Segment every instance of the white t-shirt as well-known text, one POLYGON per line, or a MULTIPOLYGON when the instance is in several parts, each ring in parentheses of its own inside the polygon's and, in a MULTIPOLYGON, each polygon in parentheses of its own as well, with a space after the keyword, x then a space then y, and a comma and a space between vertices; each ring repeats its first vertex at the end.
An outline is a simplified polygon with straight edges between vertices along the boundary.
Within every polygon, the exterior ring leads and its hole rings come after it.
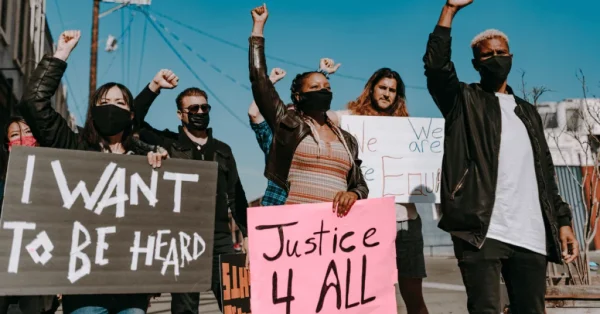
POLYGON ((487 237, 509 244, 524 248, 543 255, 547 255, 545 227, 543 219, 534 164, 532 145, 525 126, 514 111, 517 105, 512 95, 496 93, 500 103, 502 128, 497 181, 496 196, 487 237))

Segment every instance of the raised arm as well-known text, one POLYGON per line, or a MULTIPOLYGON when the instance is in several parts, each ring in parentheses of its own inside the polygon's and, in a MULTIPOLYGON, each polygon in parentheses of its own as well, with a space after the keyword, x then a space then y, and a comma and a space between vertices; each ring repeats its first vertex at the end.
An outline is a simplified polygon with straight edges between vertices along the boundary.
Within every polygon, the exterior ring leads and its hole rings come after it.
MULTIPOLYGON (((179 79, 171 70, 165 69, 161 69, 152 80, 136 97, 134 101, 135 114, 134 116, 136 128, 141 132, 150 132, 156 135, 160 135, 164 132, 154 128, 144 120, 153 102, 160 93, 160 89, 172 89, 177 87, 179 79)), ((162 143, 150 143, 162 145, 162 143)))
POLYGON ((48 147, 68 149, 74 149, 78 148, 80 144, 78 135, 72 131, 67 122, 63 117, 52 108, 51 99, 58 88, 67 66, 66 61, 80 39, 80 31, 65 31, 59 37, 57 48, 54 56, 44 56, 34 71, 26 87, 22 100, 18 106, 18 110, 31 129, 34 136, 41 146, 48 147))
POLYGON ((473 2, 473 0, 448 0, 444 6, 438 22, 433 33, 429 37, 426 52, 423 58, 428 89, 433 99, 445 118, 448 118, 458 102, 460 95, 460 85, 453 62, 451 60, 451 38, 450 34, 452 22, 457 12, 462 8, 473 2))
POLYGON ((165 69, 161 69, 152 80, 135 98, 135 120, 140 126, 144 121, 146 116, 154 100, 160 93, 160 89, 172 89, 177 87, 179 79, 172 70, 165 69))
MULTIPOLYGON (((253 101, 249 109, 248 113, 250 120, 250 124, 252 129, 255 133, 256 138, 259 146, 265 155, 265 157, 268 155, 272 141, 273 135, 272 129, 267 123, 262 115, 255 102, 253 101)), ((272 83, 275 84, 279 81, 285 77, 286 73, 283 69, 277 68, 273 68, 269 77, 269 78, 272 83)))
POLYGON ((264 47, 265 43, 264 35, 264 28, 268 15, 266 4, 252 10, 251 13, 254 21, 252 34, 249 40, 250 44, 249 51, 249 68, 250 78, 254 100, 260 112, 271 128, 275 126, 277 122, 286 113, 286 106, 279 96, 267 74, 267 70, 264 47))

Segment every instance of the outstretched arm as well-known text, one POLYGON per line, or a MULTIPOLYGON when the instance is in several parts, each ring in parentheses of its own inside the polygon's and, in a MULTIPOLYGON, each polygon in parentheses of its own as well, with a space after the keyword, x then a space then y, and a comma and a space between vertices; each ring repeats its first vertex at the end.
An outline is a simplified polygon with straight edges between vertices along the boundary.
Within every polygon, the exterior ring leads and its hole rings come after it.
POLYGON ((252 35, 250 39, 249 56, 249 70, 252 89, 254 99, 259 110, 262 115, 271 128, 275 126, 277 122, 286 113, 286 106, 279 96, 267 74, 267 68, 264 48, 265 40, 263 36, 265 23, 268 17, 268 12, 265 4, 252 10, 251 13, 254 21, 252 35))
POLYGON ((425 66, 425 74, 427 78, 427 87, 434 101, 442 113, 444 117, 448 119, 455 108, 460 96, 460 83, 458 79, 454 65, 451 60, 451 40, 450 31, 455 14, 462 8, 470 4, 474 0, 448 0, 443 9, 434 31, 429 37, 426 53, 423 58, 425 66))
POLYGON ((64 32, 59 36, 58 41, 57 49, 53 57, 48 56, 44 56, 34 71, 23 95, 23 98, 18 107, 21 114, 31 129, 34 136, 41 145, 41 146, 48 147, 68 149, 76 149, 80 146, 79 136, 72 131, 67 122, 52 106, 51 99, 58 88, 67 66, 66 61, 74 48, 75 48, 81 36, 80 31, 69 30, 64 32))

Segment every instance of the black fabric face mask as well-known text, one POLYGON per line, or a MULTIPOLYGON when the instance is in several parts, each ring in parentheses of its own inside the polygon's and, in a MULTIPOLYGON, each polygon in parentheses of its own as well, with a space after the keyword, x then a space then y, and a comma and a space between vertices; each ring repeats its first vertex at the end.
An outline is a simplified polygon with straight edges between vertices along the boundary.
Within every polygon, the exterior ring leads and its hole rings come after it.
POLYGON ((92 109, 91 116, 95 127, 98 133, 103 136, 113 136, 131 127, 131 112, 112 104, 106 104, 108 105, 94 106, 92 109))
POLYGON ((209 113, 202 112, 204 113, 189 114, 188 112, 188 121, 189 121, 186 125, 187 128, 192 130, 196 130, 203 131, 207 129, 210 121, 210 117, 209 113))
POLYGON ((320 89, 322 90, 300 93, 300 99, 297 104, 297 108, 301 111, 307 112, 316 111, 320 111, 325 112, 329 110, 331 105, 332 97, 332 92, 326 89, 320 89))
POLYGON ((512 67, 512 56, 495 56, 488 59, 479 62, 479 70, 481 77, 481 84, 491 87, 497 87, 506 81, 512 67))

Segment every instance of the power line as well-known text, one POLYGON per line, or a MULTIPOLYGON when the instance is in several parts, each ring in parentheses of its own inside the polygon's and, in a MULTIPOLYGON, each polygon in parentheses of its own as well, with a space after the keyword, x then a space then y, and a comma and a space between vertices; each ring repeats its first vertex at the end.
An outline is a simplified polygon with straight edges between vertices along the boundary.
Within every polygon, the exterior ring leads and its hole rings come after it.
MULTIPOLYGON (((67 84, 67 93, 71 92, 70 93, 74 101, 75 99, 75 97, 72 90, 71 86, 72 86, 69 81, 67 76, 65 75, 64 77, 67 84)), ((82 122, 80 123, 85 123, 85 119, 84 119, 79 107, 77 104, 74 104, 74 106, 76 110, 78 115, 82 122)))
MULTIPOLYGON (((122 75, 121 82, 125 83, 125 50, 126 46, 124 45, 123 44, 121 51, 121 57, 122 55, 121 63, 121 69, 122 75)), ((121 28, 123 32, 124 33, 125 33, 124 28, 125 30, 125 19, 124 15, 125 11, 123 10, 121 10, 121 28)))
MULTIPOLYGON (((128 47, 127 50, 127 75, 126 80, 124 83, 128 86, 130 86, 131 82, 130 82, 131 62, 130 64, 131 58, 131 35, 132 31, 130 29, 127 34, 128 47)), ((130 10, 131 17, 131 21, 133 21, 133 18, 135 14, 135 12, 130 10)))
MULTIPOLYGON (((196 27, 186 24, 168 16, 156 11, 148 9, 158 16, 166 19, 176 24, 202 35, 227 45, 232 47, 246 52, 248 51, 248 47, 237 44, 217 36, 204 31, 196 27)), ((300 68, 308 70, 315 70, 315 67, 312 67, 281 58, 272 55, 266 54, 265 55, 267 58, 300 68)), ((368 81, 368 78, 365 78, 342 74, 336 71, 335 76, 358 81, 364 82, 368 81)), ((411 85, 405 85, 406 88, 412 89, 423 90, 427 90, 427 88, 421 86, 411 85)))
MULTIPOLYGON (((133 14, 130 18, 128 25, 126 27, 119 36, 116 40, 117 44, 126 34, 128 34, 132 25, 135 16, 133 14)), ((102 75, 100 80, 101 82, 104 77, 109 71, 112 66, 118 55, 117 53, 114 53, 114 55, 105 71, 102 75)))
POLYGON ((151 24, 165 42, 173 52, 185 66, 193 75, 200 83, 207 92, 215 98, 215 100, 241 124, 247 128, 249 128, 248 123, 244 121, 235 114, 235 112, 222 102, 218 97, 199 76, 193 69, 185 60, 172 44, 169 41, 166 37, 160 30, 158 26, 151 20, 146 11, 142 11, 151 24))
MULTIPOLYGON (((56 7, 58 18, 59 16, 59 21, 64 32, 65 29, 66 30, 64 21, 62 16, 60 7, 58 1, 60 0, 55 0, 54 2, 56 7)), ((67 74, 65 73, 64 77, 67 85, 67 90, 69 94, 69 91, 74 101, 76 99, 74 93, 72 89, 72 86, 69 81, 68 78, 67 74)), ((85 122, 85 120, 82 115, 80 109, 76 104, 74 104, 75 108, 83 122, 85 122)), ((76 73, 79 73, 75 71, 75 77, 78 82, 82 82, 79 78, 78 74, 76 73)))
POLYGON ((139 67, 138 73, 138 77, 136 85, 137 90, 140 90, 140 86, 139 86, 141 78, 142 69, 144 56, 145 49, 146 37, 147 27, 148 21, 146 18, 144 21, 143 37, 142 38, 141 53, 139 67))
POLYGON ((163 31, 167 33, 183 46, 197 57, 203 62, 210 66, 214 70, 235 84, 251 92, 251 87, 248 85, 241 82, 237 80, 232 76, 228 74, 199 53, 199 52, 195 51, 192 47, 184 42, 183 41, 180 36, 179 36, 174 33, 163 24, 159 21, 151 14, 148 13, 150 19, 161 27, 163 31))

